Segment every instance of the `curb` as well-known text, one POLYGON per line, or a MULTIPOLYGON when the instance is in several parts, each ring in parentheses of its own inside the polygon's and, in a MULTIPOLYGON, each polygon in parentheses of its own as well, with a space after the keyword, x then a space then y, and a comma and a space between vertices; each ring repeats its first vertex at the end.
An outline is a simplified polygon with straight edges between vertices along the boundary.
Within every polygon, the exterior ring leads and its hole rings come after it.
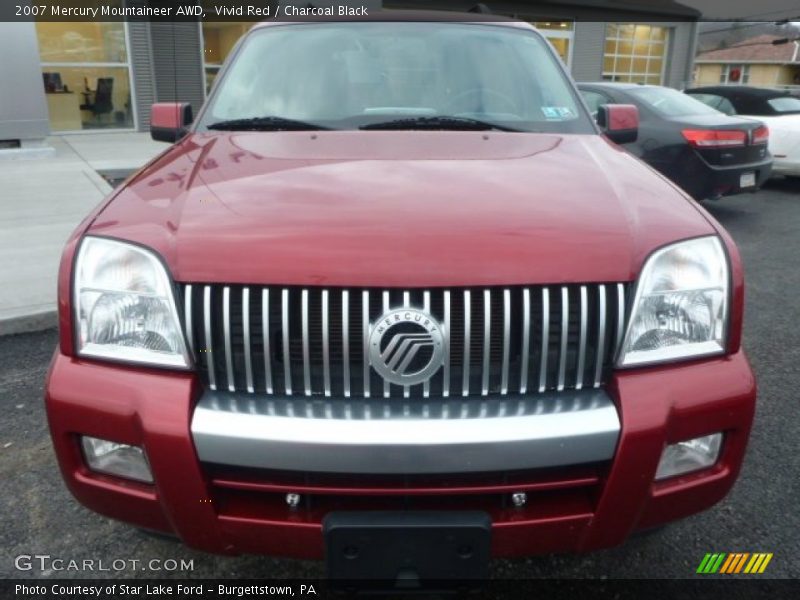
POLYGON ((41 331, 57 327, 58 322, 57 311, 53 309, 6 319, 0 320, 0 337, 11 335, 41 331))

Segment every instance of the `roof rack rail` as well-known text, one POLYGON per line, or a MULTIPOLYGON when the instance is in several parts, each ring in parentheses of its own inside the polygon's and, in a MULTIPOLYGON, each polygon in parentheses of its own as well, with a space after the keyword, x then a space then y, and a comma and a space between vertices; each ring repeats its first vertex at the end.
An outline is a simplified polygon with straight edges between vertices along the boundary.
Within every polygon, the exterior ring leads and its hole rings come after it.
POLYGON ((493 14, 490 8, 486 4, 482 3, 478 3, 466 11, 472 13, 489 14, 493 14))

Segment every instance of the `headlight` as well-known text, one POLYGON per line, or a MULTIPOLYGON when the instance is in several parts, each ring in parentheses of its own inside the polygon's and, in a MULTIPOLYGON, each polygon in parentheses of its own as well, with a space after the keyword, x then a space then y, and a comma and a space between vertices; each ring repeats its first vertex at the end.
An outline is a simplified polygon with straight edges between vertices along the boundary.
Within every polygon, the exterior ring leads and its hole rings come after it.
POLYGON ((188 367, 190 362, 184 341, 169 278, 163 265, 153 253, 137 246, 107 239, 88 237, 82 241, 75 268, 74 281, 75 316, 78 332, 78 353, 82 355, 163 366, 188 367))
POLYGON ((720 240, 716 237, 705 237, 670 245, 655 252, 647 261, 639 277, 632 313, 617 366, 630 366, 723 353, 726 345, 729 293, 729 268, 720 240))

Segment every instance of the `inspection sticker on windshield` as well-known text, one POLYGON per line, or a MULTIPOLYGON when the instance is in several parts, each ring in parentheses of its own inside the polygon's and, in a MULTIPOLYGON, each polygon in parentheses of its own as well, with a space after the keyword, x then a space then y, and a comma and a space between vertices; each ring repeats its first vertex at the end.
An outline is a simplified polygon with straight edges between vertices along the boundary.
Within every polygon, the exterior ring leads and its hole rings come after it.
POLYGON ((575 117, 571 108, 567 107, 549 106, 543 106, 541 109, 546 119, 553 120, 563 120, 575 117))

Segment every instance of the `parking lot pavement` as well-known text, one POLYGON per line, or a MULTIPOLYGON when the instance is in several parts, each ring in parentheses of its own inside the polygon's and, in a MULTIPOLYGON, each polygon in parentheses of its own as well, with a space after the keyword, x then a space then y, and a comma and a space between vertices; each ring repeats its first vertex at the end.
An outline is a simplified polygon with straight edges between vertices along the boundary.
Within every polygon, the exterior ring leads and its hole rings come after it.
POLYGON ((146 133, 101 133, 90 136, 77 134, 57 136, 47 139, 53 154, 45 158, 26 160, 0 160, 0 178, 3 183, 3 192, 0 196, 0 278, 0 332, 30 331, 54 325, 56 276, 62 248, 70 234, 92 208, 111 191, 110 185, 99 173, 132 172, 168 146, 154 141, 146 133))
MULTIPOLYGON (((633 538, 622 547, 581 556, 563 555, 493 562, 494 578, 563 577, 690 578, 706 552, 774 552, 767 574, 772 577, 800 577, 800 509, 796 498, 800 497, 800 453, 796 452, 800 429, 797 394, 800 377, 800 330, 798 326, 800 278, 800 184, 778 181, 759 193, 722 200, 705 205, 733 234, 743 254, 748 284, 745 344, 759 380, 759 407, 748 454, 740 479, 731 494, 712 510, 677 523, 657 533, 633 538)), ((146 577, 309 578, 323 575, 321 564, 250 556, 237 558, 217 557, 192 551, 174 542, 147 536, 125 525, 100 517, 79 506, 63 487, 51 449, 42 404, 43 379, 57 337, 54 331, 0 338, 0 482, 0 511, 5 516, 0 527, 0 577, 93 576, 84 572, 15 571, 13 558, 21 554, 46 554, 61 558, 114 560, 194 559, 192 572, 124 572, 119 575, 146 577)))

